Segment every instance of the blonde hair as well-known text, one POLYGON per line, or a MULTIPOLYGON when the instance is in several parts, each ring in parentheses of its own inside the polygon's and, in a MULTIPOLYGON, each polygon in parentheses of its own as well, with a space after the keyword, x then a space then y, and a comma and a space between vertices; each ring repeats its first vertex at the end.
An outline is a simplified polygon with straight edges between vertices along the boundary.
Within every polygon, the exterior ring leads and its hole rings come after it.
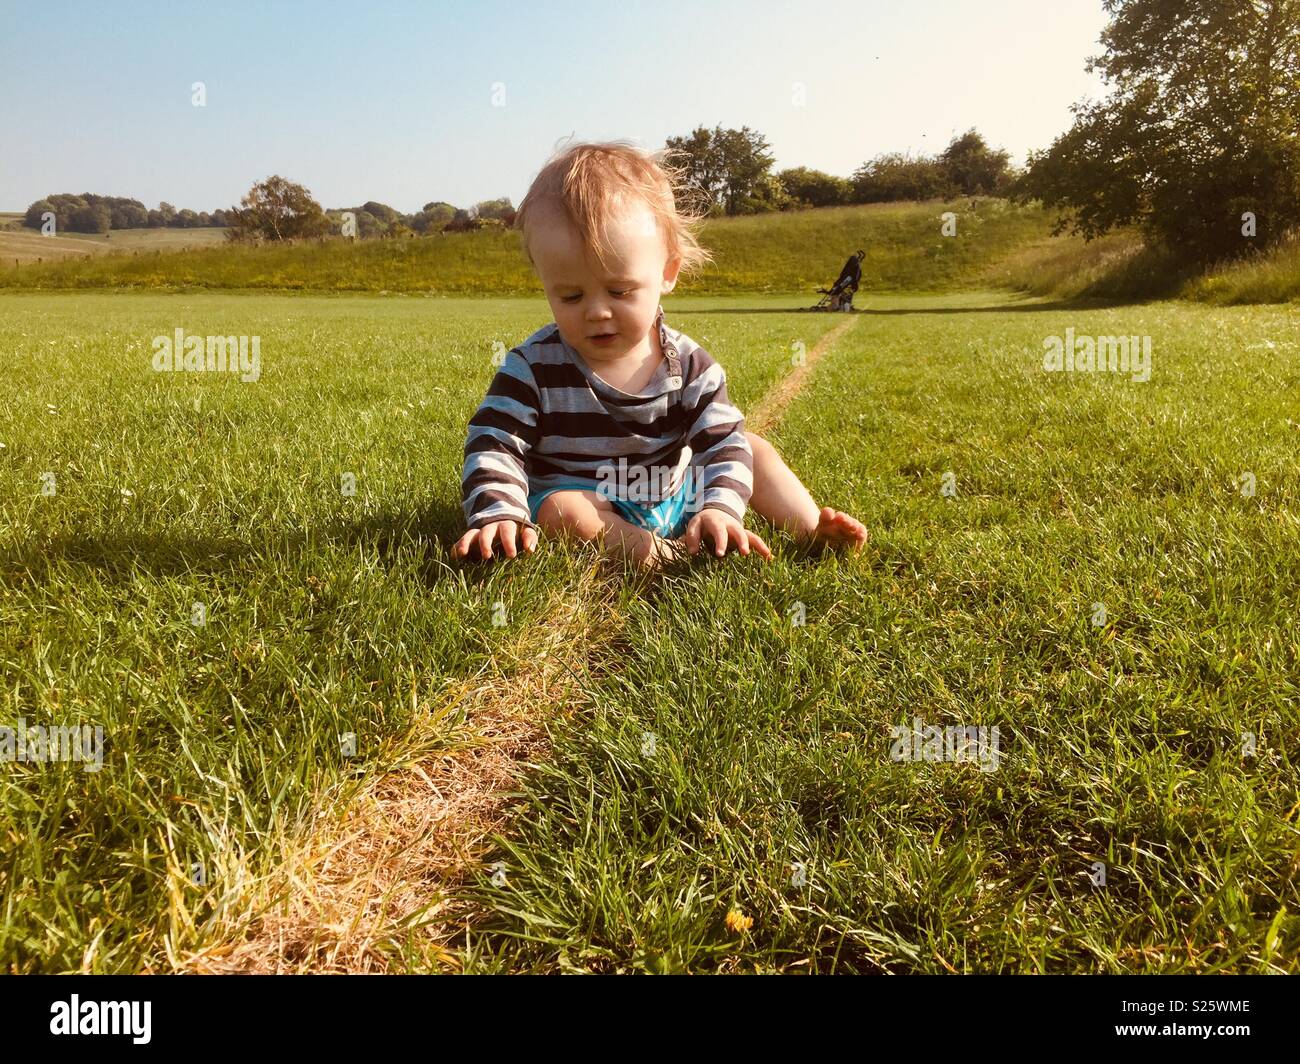
POLYGON ((555 153, 536 176, 517 211, 514 227, 523 233, 524 251, 533 262, 528 246, 530 219, 549 208, 561 208, 577 231, 585 248, 605 267, 608 247, 602 236, 608 223, 625 207, 628 199, 640 200, 648 206, 665 236, 669 261, 680 258, 682 272, 691 273, 713 257, 699 242, 696 234, 706 214, 687 205, 686 201, 697 199, 686 183, 686 170, 671 161, 679 153, 671 148, 648 152, 625 141, 597 143, 578 143, 555 153))

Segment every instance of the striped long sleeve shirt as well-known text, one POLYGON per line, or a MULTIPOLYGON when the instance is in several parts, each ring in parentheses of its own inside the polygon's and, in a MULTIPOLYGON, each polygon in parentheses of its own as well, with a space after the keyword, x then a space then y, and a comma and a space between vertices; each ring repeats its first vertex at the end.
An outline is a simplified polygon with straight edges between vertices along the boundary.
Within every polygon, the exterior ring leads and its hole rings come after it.
POLYGON ((602 381, 561 337, 557 324, 549 323, 507 354, 469 426, 462 480, 462 505, 470 530, 504 519, 532 525, 528 495, 551 488, 587 485, 595 492, 608 487, 611 468, 646 489, 636 501, 654 503, 680 489, 687 470, 697 509, 717 508, 742 521, 752 490, 753 455, 743 430, 743 416, 728 400, 724 370, 693 339, 664 325, 662 305, 655 320, 665 358, 641 394, 628 394, 602 381))

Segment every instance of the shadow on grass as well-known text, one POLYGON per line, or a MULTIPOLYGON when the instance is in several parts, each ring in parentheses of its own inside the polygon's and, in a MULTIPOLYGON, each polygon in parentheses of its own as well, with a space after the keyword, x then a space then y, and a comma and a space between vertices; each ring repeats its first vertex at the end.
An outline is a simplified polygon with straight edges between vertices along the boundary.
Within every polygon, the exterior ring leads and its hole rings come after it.
POLYGON ((0 553, 0 586, 39 585, 53 578, 57 569, 66 564, 95 568, 111 580, 128 581, 142 574, 164 577, 186 574, 218 574, 277 568, 293 572, 296 562, 324 546, 362 547, 372 549, 381 563, 390 566, 404 548, 423 552, 420 576, 427 587, 460 574, 473 586, 484 582, 496 567, 478 563, 453 561, 448 550, 464 529, 461 506, 436 500, 420 508, 376 512, 354 520, 335 519, 313 529, 249 539, 236 535, 194 536, 131 532, 56 536, 43 542, 29 542, 0 553))
POLYGON ((854 316, 953 315, 984 313, 1009 313, 1106 309, 1116 307, 1137 305, 1154 300, 1147 299, 1120 299, 1108 297, 1084 297, 1047 301, 1035 301, 1035 297, 1025 297, 1026 301, 983 306, 927 306, 882 308, 856 307, 850 312, 813 311, 810 307, 759 308, 675 309, 673 316, 736 314, 740 315, 763 314, 822 313, 839 318, 854 316))

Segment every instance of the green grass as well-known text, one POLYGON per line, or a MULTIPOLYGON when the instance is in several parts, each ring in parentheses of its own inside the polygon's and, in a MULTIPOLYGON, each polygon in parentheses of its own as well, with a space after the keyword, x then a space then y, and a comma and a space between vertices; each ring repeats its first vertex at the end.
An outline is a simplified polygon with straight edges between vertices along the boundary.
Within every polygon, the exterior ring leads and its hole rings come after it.
POLYGON ((1187 298, 1222 305, 1269 302, 1300 302, 1300 234, 1270 253, 1208 271, 1190 282, 1180 294, 1187 298))
MULTIPOLYGON (((849 253, 863 248, 863 292, 956 291, 1000 286, 1059 299, 1131 300, 1176 297, 1219 305, 1300 301, 1300 245, 1293 241, 1260 256, 1205 270, 1190 270, 1175 257, 1144 250, 1139 234, 1118 231, 1093 241, 1049 236, 1051 216, 1037 206, 1016 206, 999 199, 979 198, 949 202, 879 204, 715 219, 705 224, 701 237, 715 259, 686 285, 695 294, 733 295, 772 292, 812 292, 833 281, 849 253), (946 212, 955 215, 956 235, 941 234, 946 212)), ((522 253, 517 233, 490 228, 477 232, 408 239, 250 247, 224 244, 224 230, 126 230, 104 237, 73 234, 46 241, 25 230, 0 234, 0 288, 38 289, 97 288, 272 290, 509 296, 539 293, 537 281, 522 253)))
MULTIPOLYGON (((968 283, 998 258, 1048 231, 1045 215, 1037 208, 1013 207, 998 199, 961 200, 952 203, 882 204, 714 220, 706 223, 701 237, 716 259, 689 287, 695 294, 811 290, 833 283, 849 254, 857 248, 865 249, 864 285, 870 289, 942 288, 968 283), (957 214, 957 235, 947 238, 940 233, 945 211, 957 214)), ((479 232, 399 240, 347 242, 339 240, 284 247, 225 246, 157 256, 120 256, 26 266, 0 276, 0 286, 32 288, 183 287, 510 295, 541 291, 523 254, 518 233, 487 228, 479 232)))
POLYGON ((1088 242, 1074 236, 1048 237, 1029 241, 990 267, 984 276, 988 284, 1016 289, 1030 294, 1065 299, 1133 300, 1137 299, 1178 298, 1216 305, 1300 302, 1300 240, 1293 239, 1260 254, 1227 262, 1207 269, 1190 267, 1176 256, 1145 248, 1140 234, 1123 229, 1088 242))
MULTIPOLYGON (((822 501, 859 513, 874 538, 859 558, 811 560, 778 536, 777 562, 703 561, 620 591, 621 630, 594 660, 583 702, 550 719, 551 754, 526 779, 507 829, 466 894, 482 917, 458 947, 469 971, 1295 971, 1299 965, 1296 581, 1300 501, 1295 469, 1300 351, 1288 308, 1215 308, 1179 302, 1103 309, 977 293, 859 299, 865 313, 822 361, 771 437, 822 501), (1151 335, 1152 380, 1042 372, 1043 338, 1065 331, 1151 335), (1002 763, 990 774, 968 764, 892 762, 889 729, 917 717, 929 724, 999 726, 1002 763), (733 907, 754 920, 743 936, 725 926, 733 907), (1104 889, 1088 881, 1094 860, 1108 865, 1104 889), (494 860, 507 863, 507 886, 490 883, 494 860), (1256 736, 1257 757, 1241 757, 1242 732, 1256 736), (939 494, 951 470, 956 498, 939 494)), ((231 934, 242 902, 314 809, 342 810, 357 786, 402 759, 414 721, 438 711, 448 749, 472 733, 454 694, 505 647, 525 645, 581 562, 560 549, 500 567, 450 567, 443 552, 460 527, 457 485, 465 421, 488 385, 493 340, 512 345, 550 319, 543 301, 214 294, 0 294, 0 359, 11 399, 0 411, 0 722, 103 724, 106 765, 7 765, 1 779, 0 961, 8 971, 151 970, 231 934), (151 337, 186 332, 261 335, 260 382, 150 371, 151 337), (358 757, 340 756, 338 735, 356 732, 358 757), (207 626, 188 623, 193 601, 209 603, 207 626), (358 474, 355 498, 338 490, 345 471, 358 474), (45 471, 56 473, 57 495, 39 495, 45 471), (508 625, 492 626, 495 602, 506 603, 508 625)), ((733 398, 747 409, 789 369, 792 343, 812 345, 845 317, 788 312, 803 296, 678 297, 665 303, 671 323, 704 343, 727 369, 733 398)), ((419 949, 392 945, 394 967, 428 967, 419 949)))
MULTIPOLYGON (((0 787, 6 843, 0 867, 0 963, 9 970, 129 971, 158 966, 229 932, 240 903, 324 794, 345 803, 351 786, 397 759, 414 715, 444 708, 449 745, 467 726, 448 694, 485 664, 504 640, 522 640, 570 569, 556 554, 527 568, 465 569, 448 566, 444 549, 462 529, 458 486, 465 425, 490 380, 493 339, 513 345, 550 319, 542 300, 498 301, 10 294, 0 299, 0 353, 10 395, 0 418, 0 650, 5 682, 0 724, 101 724, 106 739, 106 767, 93 773, 76 764, 6 764, 0 787), (213 375, 153 373, 151 339, 179 327, 193 334, 260 335, 263 374, 255 384, 213 375), (355 733, 358 757, 343 759, 339 736, 355 733), (207 887, 188 883, 195 860, 206 868, 207 887), (193 603, 206 604, 207 625, 190 625, 193 603), (341 495, 341 476, 356 474, 356 496, 341 495), (508 626, 492 625, 496 602, 506 605, 508 626), (39 494, 46 472, 54 473, 55 495, 39 494)), ((789 331, 783 318, 721 315, 691 322, 732 370, 737 401, 752 402, 789 364, 789 331)), ((804 324, 810 341, 835 323, 826 316, 804 324)))
POLYGON ((1035 972, 1296 971, 1300 942, 1296 861, 1298 659, 1295 573, 1300 500, 1293 459, 1300 431, 1287 398, 1300 382, 1300 350, 1265 352, 1256 345, 1294 334, 1286 313, 1166 306, 1137 310, 998 308, 1004 297, 885 300, 820 366, 774 438, 822 500, 863 515, 874 541, 861 560, 811 562, 787 550, 767 569, 737 558, 667 577, 654 597, 625 595, 626 631, 603 665, 588 711, 553 730, 554 757, 533 776, 512 829, 488 861, 506 862, 506 887, 481 877, 476 898, 495 918, 466 941, 470 970, 1035 972), (1155 337, 1153 380, 1052 376, 1041 372, 1042 337, 1070 327, 1099 334, 1123 327, 1155 337), (890 726, 924 723, 1000 727, 1002 764, 987 775, 971 764, 891 762, 890 726), (724 923, 733 907, 755 921, 742 938, 724 923), (1245 469, 1258 475, 1258 495, 1244 499, 1235 478, 1245 469), (945 471, 956 473, 957 497, 940 496, 945 471), (1258 757, 1240 755, 1245 731, 1257 736, 1258 757), (1092 886, 1093 861, 1107 864, 1106 887, 1092 886), (1091 624, 1095 602, 1108 610, 1104 627, 1091 624))

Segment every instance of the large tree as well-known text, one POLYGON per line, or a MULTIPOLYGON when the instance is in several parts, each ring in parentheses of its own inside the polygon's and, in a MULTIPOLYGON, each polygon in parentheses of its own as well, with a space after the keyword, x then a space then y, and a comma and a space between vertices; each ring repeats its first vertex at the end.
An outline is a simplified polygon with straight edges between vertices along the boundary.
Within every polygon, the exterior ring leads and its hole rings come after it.
POLYGON ((320 205, 304 187, 278 176, 273 176, 254 185, 241 200, 241 207, 230 209, 231 224, 228 236, 233 240, 257 241, 262 240, 275 241, 323 236, 328 230, 329 222, 320 205))
POLYGON ((850 180, 801 166, 782 170, 777 176, 786 192, 792 199, 816 207, 830 206, 852 202, 853 185, 850 180))
POLYGON ((941 161, 933 157, 899 152, 890 152, 879 155, 859 167, 853 175, 853 200, 860 203, 888 202, 908 200, 919 201, 950 198, 958 193, 941 161))
POLYGON ((686 169, 688 184, 698 191, 706 207, 731 215, 761 209, 771 190, 767 182, 773 161, 768 144, 761 134, 746 126, 736 130, 717 127, 712 131, 698 126, 689 136, 667 138, 666 147, 676 155, 672 160, 686 169))
POLYGON ((1088 69, 1100 72, 1111 91, 1101 101, 1076 104, 1074 126, 1044 152, 1032 153, 1016 192, 1062 211, 1056 231, 1071 230, 1090 239, 1120 225, 1140 224, 1154 242, 1200 262, 1275 242, 1300 222, 1300 0, 1104 0, 1111 20, 1101 38, 1106 53, 1090 61, 1088 69))
POLYGON ((1009 180, 1009 154, 1004 150, 993 150, 975 129, 971 128, 966 133, 954 138, 938 159, 950 182, 964 195, 993 195, 1003 192, 1009 180))

